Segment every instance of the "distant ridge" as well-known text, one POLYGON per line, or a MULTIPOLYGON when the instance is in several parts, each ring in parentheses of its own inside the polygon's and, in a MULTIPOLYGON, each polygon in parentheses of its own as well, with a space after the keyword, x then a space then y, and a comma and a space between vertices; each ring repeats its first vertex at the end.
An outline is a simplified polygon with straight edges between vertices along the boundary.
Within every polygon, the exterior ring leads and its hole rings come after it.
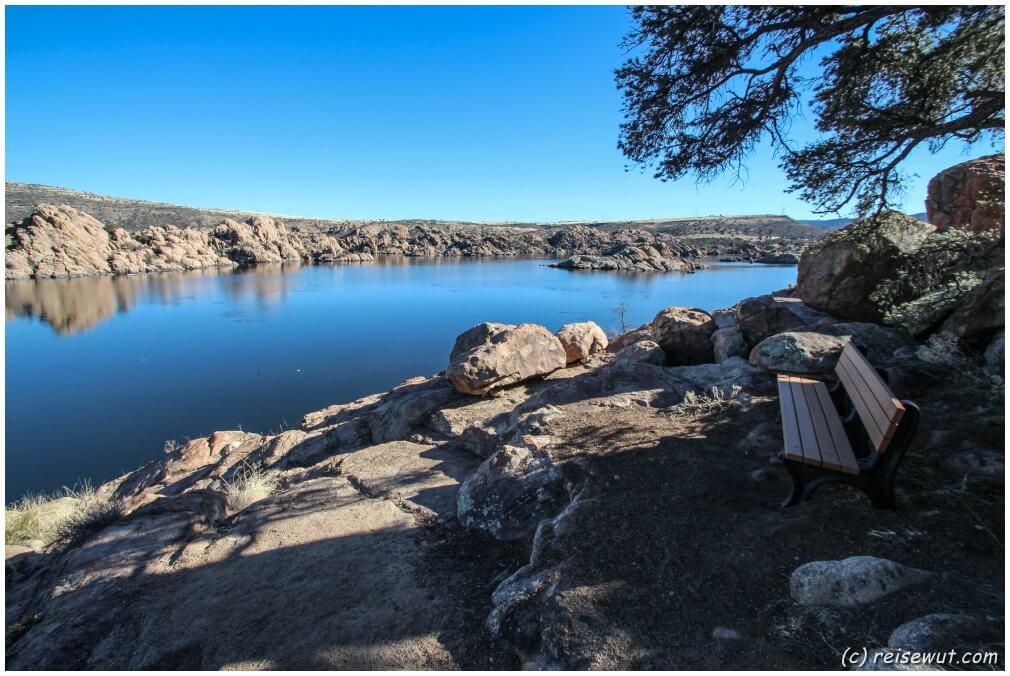
POLYGON ((109 227, 122 227, 128 230, 171 224, 181 227, 212 228, 226 218, 242 220, 259 215, 268 215, 284 221, 287 225, 309 230, 372 224, 443 225, 501 226, 549 229, 578 225, 608 231, 634 228, 684 237, 716 236, 779 237, 803 239, 814 239, 819 233, 816 228, 782 215, 755 215, 664 218, 617 221, 511 222, 478 222, 417 219, 395 220, 365 220, 329 219, 225 209, 198 208, 159 202, 115 197, 38 184, 6 182, 5 224, 18 222, 29 216, 39 204, 67 205, 88 213, 109 227))
MULTIPOLYGON (((850 218, 837 218, 835 219, 801 219, 799 222, 809 225, 819 230, 835 230, 845 227, 855 220, 850 218)), ((913 214, 909 214, 914 218, 921 220, 926 221, 926 212, 920 212, 913 214)))

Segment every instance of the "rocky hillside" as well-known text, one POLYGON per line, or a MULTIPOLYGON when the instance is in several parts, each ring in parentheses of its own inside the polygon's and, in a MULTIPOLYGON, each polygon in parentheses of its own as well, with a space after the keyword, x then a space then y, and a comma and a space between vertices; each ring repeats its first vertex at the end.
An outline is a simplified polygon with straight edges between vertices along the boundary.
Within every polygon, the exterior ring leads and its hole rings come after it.
POLYGON ((87 213, 69 206, 41 205, 26 218, 6 227, 6 279, 17 279, 176 271, 281 262, 328 263, 356 263, 372 261, 375 256, 564 258, 581 254, 606 256, 611 262, 594 269, 621 269, 641 271, 690 271, 702 267, 681 259, 726 255, 751 260, 766 257, 794 256, 810 241, 805 239, 683 238, 654 230, 629 229, 610 231, 579 225, 549 228, 447 224, 390 224, 344 225, 323 230, 290 227, 268 216, 254 216, 242 221, 225 219, 210 229, 151 226, 135 230, 109 227, 87 213), (617 256, 617 251, 638 251, 632 256, 617 256))
POLYGON ((763 215, 641 220, 637 221, 575 221, 560 223, 473 223, 416 219, 397 221, 360 221, 312 218, 219 209, 202 209, 164 203, 114 197, 37 184, 6 182, 5 223, 21 222, 42 205, 65 205, 87 213, 113 228, 132 230, 171 224, 179 227, 212 228, 225 219, 243 221, 253 217, 269 216, 297 229, 342 231, 368 225, 447 228, 471 226, 480 228, 497 227, 541 228, 553 231, 575 225, 611 232, 618 230, 649 230, 680 236, 730 236, 805 239, 816 237, 817 232, 785 216, 763 215))

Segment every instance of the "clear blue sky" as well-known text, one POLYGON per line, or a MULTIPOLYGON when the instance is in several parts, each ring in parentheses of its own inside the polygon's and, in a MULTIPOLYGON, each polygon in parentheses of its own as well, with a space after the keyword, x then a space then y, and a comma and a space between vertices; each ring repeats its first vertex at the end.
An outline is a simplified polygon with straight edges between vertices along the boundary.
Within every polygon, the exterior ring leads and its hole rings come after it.
MULTIPOLYGON (((623 7, 6 7, 6 178, 108 194, 200 206, 341 218, 431 218, 489 220, 617 219, 717 214, 780 213, 809 218, 809 207, 783 191, 785 179, 768 151, 758 151, 750 161, 750 178, 742 188, 723 180, 697 187, 692 179, 664 184, 627 165, 616 147, 621 101, 612 76, 625 57, 617 44, 631 23, 623 7)), ((920 152, 908 168, 921 176, 911 185, 905 211, 921 212, 927 179, 944 167, 992 151, 982 145, 967 152, 954 147, 935 157, 920 152)))

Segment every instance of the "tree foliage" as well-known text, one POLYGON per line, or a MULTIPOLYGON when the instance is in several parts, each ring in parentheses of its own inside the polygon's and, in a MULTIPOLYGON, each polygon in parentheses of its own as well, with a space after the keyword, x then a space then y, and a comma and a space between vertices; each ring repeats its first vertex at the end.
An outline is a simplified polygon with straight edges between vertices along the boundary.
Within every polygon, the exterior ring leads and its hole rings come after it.
POLYGON ((625 38, 625 46, 635 53, 615 74, 625 99, 619 147, 632 162, 655 169, 655 177, 668 181, 691 173, 706 181, 729 170, 741 175, 747 155, 760 142, 771 140, 794 190, 820 213, 835 212, 854 201, 859 213, 890 207, 902 184, 901 163, 914 148, 924 145, 935 151, 950 141, 1002 140, 1004 127, 1004 8, 989 6, 642 6, 631 9, 637 28, 625 38), (799 148, 789 136, 790 122, 807 105, 812 107, 821 139, 799 148), (801 68, 819 58, 819 69, 801 68))

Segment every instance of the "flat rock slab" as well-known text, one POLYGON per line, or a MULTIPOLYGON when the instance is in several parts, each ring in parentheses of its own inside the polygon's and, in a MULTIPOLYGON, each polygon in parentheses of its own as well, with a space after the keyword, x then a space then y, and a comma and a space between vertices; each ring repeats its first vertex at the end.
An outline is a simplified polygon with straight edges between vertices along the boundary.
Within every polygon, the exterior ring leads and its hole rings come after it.
POLYGON ((388 496, 409 503, 408 508, 436 516, 446 523, 456 523, 456 496, 459 485, 476 471, 481 461, 471 453, 451 445, 432 446, 403 441, 396 441, 370 447, 345 456, 340 468, 341 474, 357 485, 360 490, 373 497, 388 496))
POLYGON ((390 500, 365 498, 345 477, 326 477, 307 481, 290 490, 260 501, 241 513, 229 532, 197 534, 174 556, 159 555, 144 561, 115 587, 105 586, 100 598, 69 580, 59 596, 45 607, 43 624, 30 630, 24 641, 40 630, 39 655, 21 654, 23 665, 49 664, 54 648, 66 656, 64 667, 108 669, 448 669, 458 665, 438 638, 447 615, 444 591, 424 587, 417 572, 423 557, 423 535, 412 516, 390 500), (75 596, 91 601, 87 604, 72 602, 75 596))

